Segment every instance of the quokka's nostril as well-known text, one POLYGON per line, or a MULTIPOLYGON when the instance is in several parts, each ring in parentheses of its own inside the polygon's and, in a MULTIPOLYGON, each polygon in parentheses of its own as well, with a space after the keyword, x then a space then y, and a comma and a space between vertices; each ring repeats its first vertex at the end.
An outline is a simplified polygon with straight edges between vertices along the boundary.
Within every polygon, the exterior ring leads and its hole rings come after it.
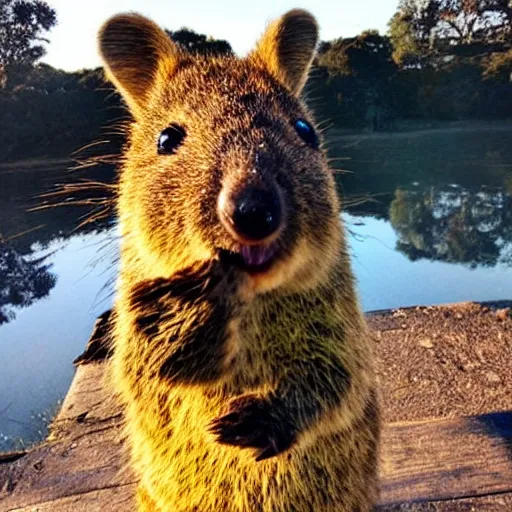
POLYGON ((282 209, 280 200, 277 194, 272 191, 258 188, 248 188, 240 195, 235 200, 235 207, 232 216, 233 226, 237 233, 243 237, 255 241, 264 240, 278 230, 281 224, 282 216, 282 209))

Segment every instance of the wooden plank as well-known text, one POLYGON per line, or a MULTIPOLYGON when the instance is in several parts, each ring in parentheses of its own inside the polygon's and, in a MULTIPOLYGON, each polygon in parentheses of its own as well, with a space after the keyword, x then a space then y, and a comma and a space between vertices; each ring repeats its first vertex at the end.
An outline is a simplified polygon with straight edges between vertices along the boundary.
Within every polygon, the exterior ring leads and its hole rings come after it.
MULTIPOLYGON (((448 499, 463 496, 485 495, 491 493, 512 491, 512 412, 483 415, 474 417, 398 423, 385 426, 383 431, 381 473, 381 503, 396 503, 414 500, 448 499)), ((77 376, 58 417, 57 423, 79 417, 88 412, 83 422, 91 421, 94 426, 97 422, 119 417, 111 395, 106 396, 101 384, 104 380, 104 364, 79 366, 77 376)), ((107 448, 103 442, 101 450, 107 448)))
POLYGON ((125 485, 72 496, 60 499, 48 501, 38 504, 37 507, 31 506, 21 508, 9 509, 5 512, 76 512, 80 511, 93 512, 127 512, 133 508, 135 489, 135 484, 125 485))
POLYGON ((382 442, 381 483, 381 504, 400 503, 413 500, 418 501, 438 500, 492 494, 512 491, 512 412, 502 412, 472 417, 436 420, 387 425, 384 429, 382 442))
POLYGON ((418 503, 407 503, 384 506, 380 506, 376 508, 376 512, 473 512, 477 511, 486 512, 512 512, 512 493, 501 494, 488 496, 467 498, 453 500, 420 502, 418 503))
POLYGON ((51 433, 47 442, 10 464, 0 464, 0 510, 23 508, 72 496, 86 494, 99 490, 134 483, 135 479, 129 469, 123 447, 123 426, 120 411, 110 390, 105 384, 105 364, 93 364, 79 367, 60 412, 53 424, 51 433))
POLYGON ((12 472, 15 478, 7 479, 4 485, 5 492, 0 493, 0 510, 19 508, 61 498, 131 483, 135 481, 125 462, 118 440, 120 427, 109 426, 94 430, 90 430, 68 440, 49 443, 14 463, 12 472))
MULTIPOLYGON (((67 430, 66 423, 70 421, 85 425, 93 423, 97 424, 113 418, 121 419, 121 411, 117 404, 114 392, 108 381, 107 363, 95 363, 77 367, 76 373, 59 413, 53 423, 52 429, 56 428, 61 436, 66 435, 67 430)), ((77 427, 72 427, 73 432, 77 427)))

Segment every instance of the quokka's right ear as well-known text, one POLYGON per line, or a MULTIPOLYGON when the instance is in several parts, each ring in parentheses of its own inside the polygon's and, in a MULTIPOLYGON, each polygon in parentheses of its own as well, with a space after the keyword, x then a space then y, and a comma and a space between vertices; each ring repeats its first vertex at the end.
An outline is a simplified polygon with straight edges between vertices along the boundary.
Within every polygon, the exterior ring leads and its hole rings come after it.
POLYGON ((311 65, 313 60, 318 39, 318 27, 315 18, 307 11, 300 9, 293 9, 269 25, 257 45, 255 50, 250 54, 250 58, 264 65, 268 71, 295 95, 299 96, 306 82, 311 65))
POLYGON ((137 117, 147 101, 151 92, 152 87, 159 76, 167 80, 177 69, 180 59, 180 51, 167 34, 157 25, 150 20, 140 15, 133 13, 117 15, 108 20, 100 29, 98 38, 100 54, 104 63, 107 78, 114 84, 125 100, 133 114, 137 117))

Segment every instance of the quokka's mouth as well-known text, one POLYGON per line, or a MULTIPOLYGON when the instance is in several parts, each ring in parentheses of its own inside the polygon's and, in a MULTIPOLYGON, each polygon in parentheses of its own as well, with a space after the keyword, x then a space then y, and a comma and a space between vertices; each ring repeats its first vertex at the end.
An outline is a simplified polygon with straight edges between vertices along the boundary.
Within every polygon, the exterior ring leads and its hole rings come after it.
POLYGON ((277 259, 279 247, 277 242, 264 245, 241 245, 235 250, 222 250, 223 257, 233 264, 250 274, 256 274, 263 273, 269 270, 277 259))

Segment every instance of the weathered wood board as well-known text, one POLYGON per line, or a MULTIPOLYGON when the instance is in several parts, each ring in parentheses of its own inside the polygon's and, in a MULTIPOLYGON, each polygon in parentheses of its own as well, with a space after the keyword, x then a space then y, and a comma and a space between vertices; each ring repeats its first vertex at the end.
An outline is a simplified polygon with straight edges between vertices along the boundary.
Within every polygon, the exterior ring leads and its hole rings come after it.
POLYGON ((384 430, 381 469, 381 502, 387 504, 404 502, 414 500, 425 501, 435 499, 437 500, 512 492, 512 412, 504 412, 464 418, 432 420, 423 422, 399 423, 387 425, 384 430))

